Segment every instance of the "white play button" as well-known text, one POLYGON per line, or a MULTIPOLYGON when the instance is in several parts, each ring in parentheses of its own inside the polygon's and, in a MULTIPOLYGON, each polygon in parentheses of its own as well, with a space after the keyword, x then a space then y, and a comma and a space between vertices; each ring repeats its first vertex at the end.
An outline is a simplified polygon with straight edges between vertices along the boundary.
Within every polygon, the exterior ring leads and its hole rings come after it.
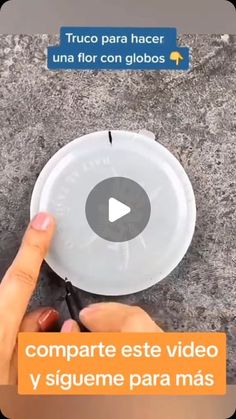
POLYGON ((151 212, 151 207, 149 199, 143 188, 133 180, 121 177, 112 177, 104 180, 96 185, 92 190, 87 198, 85 211, 87 220, 89 225, 95 233, 103 239, 111 242, 115 242, 119 243, 132 240, 142 232, 146 226, 149 220, 151 212))
POLYGON ((109 201, 109 221, 112 223, 123 217, 131 212, 131 208, 118 200, 114 198, 110 198, 109 201))

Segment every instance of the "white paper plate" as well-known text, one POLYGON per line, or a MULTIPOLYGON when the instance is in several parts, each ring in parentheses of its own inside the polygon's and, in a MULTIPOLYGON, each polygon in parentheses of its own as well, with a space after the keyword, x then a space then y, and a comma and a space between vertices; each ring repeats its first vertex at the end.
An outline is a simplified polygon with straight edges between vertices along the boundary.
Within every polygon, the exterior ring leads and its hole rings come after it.
POLYGON ((36 182, 31 201, 31 219, 38 211, 48 211, 55 216, 57 223, 57 230, 49 253, 46 260, 52 269, 62 278, 68 277, 75 286, 89 292, 105 295, 121 295, 133 293, 148 288, 167 276, 179 263, 189 247, 195 229, 196 213, 194 193, 189 179, 180 163, 167 149, 146 135, 117 130, 112 132, 112 146, 109 140, 107 130, 86 135, 71 142, 58 151, 45 166, 36 182), (100 182, 113 177, 123 177, 134 181, 144 189, 151 203, 151 212, 149 222, 141 233, 131 240, 123 242, 114 242, 103 239, 94 232, 87 221, 85 210, 87 199, 92 189, 100 182))

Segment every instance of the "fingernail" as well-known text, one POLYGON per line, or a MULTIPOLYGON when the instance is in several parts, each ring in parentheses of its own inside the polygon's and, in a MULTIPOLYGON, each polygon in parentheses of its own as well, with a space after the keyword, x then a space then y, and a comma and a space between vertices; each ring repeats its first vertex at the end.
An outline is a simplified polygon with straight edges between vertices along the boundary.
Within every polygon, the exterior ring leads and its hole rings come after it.
POLYGON ((31 222, 31 227, 35 229, 36 230, 42 231, 46 231, 48 229, 52 222, 52 218, 50 214, 41 212, 36 215, 31 222))
POLYGON ((57 311, 53 309, 46 309, 41 315, 38 320, 38 323, 42 332, 45 331, 50 330, 56 323, 58 321, 59 315, 57 311))
POLYGON ((80 312, 80 316, 81 318, 85 318, 90 317, 90 315, 94 314, 94 313, 99 311, 99 306, 95 305, 91 305, 91 306, 86 307, 81 310, 80 312))
POLYGON ((69 319, 65 321, 61 329, 61 332, 64 333, 70 333, 74 331, 75 329, 75 324, 74 320, 70 319, 69 319))

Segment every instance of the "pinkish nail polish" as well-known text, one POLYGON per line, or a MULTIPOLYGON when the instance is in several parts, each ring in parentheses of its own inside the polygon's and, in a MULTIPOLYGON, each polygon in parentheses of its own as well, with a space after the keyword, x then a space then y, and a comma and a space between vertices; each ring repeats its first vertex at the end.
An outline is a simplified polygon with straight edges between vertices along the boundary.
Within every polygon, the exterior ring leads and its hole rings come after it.
POLYGON ((35 216, 31 222, 31 227, 36 230, 41 231, 45 231, 48 229, 52 222, 52 218, 50 214, 42 212, 40 212, 35 216))

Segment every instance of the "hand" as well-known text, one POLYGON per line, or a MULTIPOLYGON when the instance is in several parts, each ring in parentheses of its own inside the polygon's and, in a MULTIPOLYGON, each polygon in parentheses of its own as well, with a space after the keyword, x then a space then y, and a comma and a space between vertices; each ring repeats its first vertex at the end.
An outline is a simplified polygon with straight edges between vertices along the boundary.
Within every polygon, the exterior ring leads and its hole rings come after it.
MULTIPOLYGON (((38 309, 30 313, 26 314, 28 304, 33 293, 36 285, 41 265, 48 251, 55 229, 55 222, 52 216, 46 213, 39 213, 28 226, 18 253, 15 259, 5 275, 0 285, 0 385, 16 384, 17 380, 17 336, 19 331, 26 332, 31 332, 50 331, 57 322, 59 317, 58 312, 50 307, 38 309)), ((94 332, 160 332, 161 330, 143 310, 138 307, 128 306, 123 304, 113 303, 100 303, 91 305, 82 310, 80 315, 82 323, 90 330, 94 332)), ((72 320, 67 320, 62 327, 62 332, 78 332, 79 328, 76 322, 72 320)))
MULTIPOLYGON (((108 302, 109 303, 101 303, 93 304, 83 309, 80 314, 80 319, 87 329, 93 332, 163 332, 160 328, 149 316, 146 312, 139 307, 126 305, 124 304, 108 302)), ((62 327, 62 332, 75 332, 80 330, 76 322, 72 320, 67 320, 62 327)))
POLYGON ((59 315, 53 308, 41 308, 31 313, 25 315, 29 301, 32 295, 36 285, 41 265, 47 253, 55 228, 55 222, 52 216, 46 213, 39 213, 32 221, 28 227, 23 239, 18 253, 15 259, 5 275, 0 285, 0 384, 16 384, 17 378, 17 346, 16 346, 18 331, 28 332, 47 331, 51 330, 57 321, 59 315))

